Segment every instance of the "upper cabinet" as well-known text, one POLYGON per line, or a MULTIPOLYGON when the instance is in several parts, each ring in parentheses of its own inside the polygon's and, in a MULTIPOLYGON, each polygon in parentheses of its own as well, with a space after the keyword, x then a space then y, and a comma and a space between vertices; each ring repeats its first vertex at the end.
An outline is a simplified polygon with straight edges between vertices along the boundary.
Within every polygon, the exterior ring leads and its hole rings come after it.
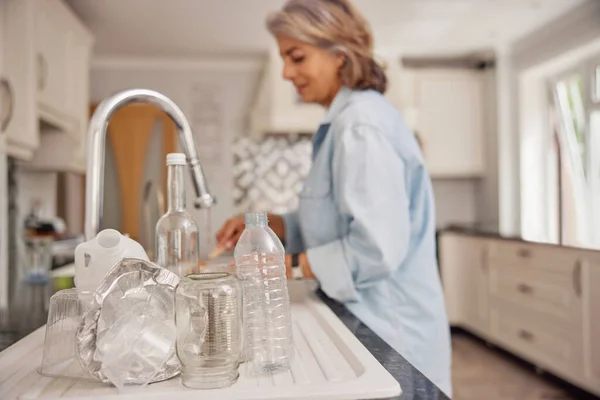
MULTIPOLYGON (((429 172, 434 178, 467 178, 484 176, 485 172, 484 116, 486 104, 484 72, 471 68, 405 68, 397 58, 389 56, 383 59, 389 84, 385 96, 401 113, 409 126, 417 135, 421 143, 425 162, 429 172)), ((268 59, 250 114, 249 127, 251 134, 315 132, 325 113, 321 106, 301 102, 292 84, 282 78, 283 65, 279 55, 273 50, 268 59)))
POLYGON ((5 0, 3 41, 4 53, 4 76, 12 94, 12 117, 5 129, 8 154, 26 161, 31 168, 62 169, 81 171, 85 170, 84 144, 88 117, 89 71, 93 36, 61 0, 5 0), (59 154, 50 152, 49 148, 62 150, 59 154))
POLYGON ((404 108, 406 116, 413 120, 412 127, 420 139, 426 165, 430 174, 435 177, 477 177, 485 174, 484 151, 484 94, 483 75, 480 71, 465 69, 403 69, 402 81, 411 88, 404 108))
POLYGON ((3 41, 4 79, 8 88, 11 114, 10 118, 5 125, 3 133, 6 139, 7 152, 11 156, 22 159, 30 159, 39 143, 35 102, 35 69, 34 58, 35 50, 33 38, 33 33, 35 22, 33 18, 34 2, 26 0, 5 0, 3 17, 4 23, 3 41))

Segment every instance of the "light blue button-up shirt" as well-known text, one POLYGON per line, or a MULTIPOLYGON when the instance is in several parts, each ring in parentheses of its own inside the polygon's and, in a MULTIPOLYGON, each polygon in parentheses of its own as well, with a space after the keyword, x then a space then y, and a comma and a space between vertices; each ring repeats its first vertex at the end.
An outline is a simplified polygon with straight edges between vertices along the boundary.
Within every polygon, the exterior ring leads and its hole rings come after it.
POLYGON ((284 215, 286 231, 286 251, 293 254, 306 251, 312 270, 324 293, 343 304, 358 318, 402 355, 447 394, 451 396, 450 361, 450 335, 436 258, 434 204, 430 179, 424 167, 421 151, 413 134, 396 109, 379 93, 371 90, 359 92, 343 87, 333 101, 323 123, 314 138, 313 165, 301 192, 298 211, 284 215))

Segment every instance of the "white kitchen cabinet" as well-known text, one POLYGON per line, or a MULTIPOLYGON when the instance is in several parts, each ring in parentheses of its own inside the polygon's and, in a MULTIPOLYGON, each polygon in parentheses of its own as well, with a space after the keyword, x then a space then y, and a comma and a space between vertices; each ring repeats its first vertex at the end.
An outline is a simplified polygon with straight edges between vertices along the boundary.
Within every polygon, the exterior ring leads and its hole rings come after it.
POLYGON ((10 89, 12 102, 12 116, 4 132, 6 138, 7 154, 22 159, 30 159, 39 142, 35 102, 35 83, 33 78, 35 74, 34 56, 35 52, 33 35, 34 19, 30 17, 33 15, 34 3, 28 0, 4 0, 4 13, 3 17, 4 23, 3 35, 4 71, 3 75, 10 89))
POLYGON ((67 97, 68 67, 69 36, 72 34, 69 25, 64 23, 64 12, 62 3, 50 0, 37 0, 38 3, 35 10, 35 39, 36 83, 38 107, 40 111, 60 118, 62 114, 66 114, 67 97))
POLYGON ((583 374, 583 343, 584 331, 583 308, 583 275, 588 263, 581 251, 553 246, 497 240, 490 243, 490 306, 492 335, 501 343, 536 365, 577 383, 583 374))
POLYGON ((481 177, 485 172, 484 122, 484 89, 482 73, 474 70, 458 69, 403 69, 403 81, 411 85, 410 96, 405 107, 415 114, 413 128, 421 140, 425 163, 430 174, 434 177, 481 177))
POLYGON ((464 328, 509 351, 535 365, 595 394, 600 396, 600 289, 600 252, 518 241, 472 236, 451 232, 443 232, 438 236, 440 264, 448 313, 451 324, 464 328))
POLYGON ((69 67, 69 80, 65 86, 66 100, 64 107, 67 115, 72 116, 74 123, 73 130, 69 130, 67 135, 60 134, 56 128, 49 126, 45 127, 40 139, 40 150, 36 151, 33 158, 25 167, 31 169, 56 170, 82 173, 86 172, 87 130, 89 119, 89 93, 91 50, 91 43, 88 37, 74 34, 67 35, 69 67))
POLYGON ((490 307, 491 325, 491 336, 493 341, 541 368, 557 375, 576 384, 583 384, 583 338, 581 326, 573 326, 561 323, 554 319, 544 318, 542 314, 530 312, 525 308, 493 301, 490 307))
POLYGON ((487 335, 489 331, 488 286, 488 274, 487 243, 484 239, 458 234, 445 234, 440 236, 439 248, 441 264, 442 278, 448 315, 451 325, 469 328, 483 335, 487 335))
POLYGON ((585 343, 586 345, 584 353, 586 357, 586 380, 595 388, 596 393, 600 394, 600 255, 593 260, 590 266, 589 273, 585 280, 586 284, 584 294, 585 302, 584 317, 589 323, 589 328, 586 332, 585 343))
POLYGON ((81 166, 82 150, 88 118, 87 112, 89 100, 89 60, 93 43, 93 36, 61 0, 5 0, 6 6, 4 33, 1 37, 5 48, 5 77, 11 87, 14 99, 13 118, 7 130, 8 153, 26 162, 23 167, 39 168, 52 170, 61 169, 67 159, 78 158, 77 165, 81 166), (54 140, 73 143, 69 146, 53 146, 64 151, 47 154, 50 150, 43 145, 54 140), (60 135, 70 136, 68 141, 60 135))

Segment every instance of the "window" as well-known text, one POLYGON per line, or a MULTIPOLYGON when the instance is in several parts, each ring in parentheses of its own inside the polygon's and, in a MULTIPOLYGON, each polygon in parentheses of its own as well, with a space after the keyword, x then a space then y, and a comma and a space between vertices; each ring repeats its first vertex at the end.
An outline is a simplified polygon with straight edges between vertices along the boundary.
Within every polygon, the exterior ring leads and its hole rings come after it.
POLYGON ((585 176, 586 172, 585 164, 587 147, 585 135, 585 113, 583 103, 583 80, 580 74, 575 74, 565 79, 559 80, 555 85, 555 94, 560 116, 562 132, 565 137, 563 137, 565 144, 571 152, 571 161, 577 164, 572 166, 585 176))
POLYGON ((549 82, 552 95, 551 107, 553 118, 551 118, 552 134, 557 140, 558 145, 552 150, 557 152, 559 163, 555 185, 558 197, 557 206, 558 210, 550 210, 549 216, 559 214, 556 234, 551 236, 557 237, 559 242, 563 244, 600 248, 600 66, 597 61, 588 60, 549 82))

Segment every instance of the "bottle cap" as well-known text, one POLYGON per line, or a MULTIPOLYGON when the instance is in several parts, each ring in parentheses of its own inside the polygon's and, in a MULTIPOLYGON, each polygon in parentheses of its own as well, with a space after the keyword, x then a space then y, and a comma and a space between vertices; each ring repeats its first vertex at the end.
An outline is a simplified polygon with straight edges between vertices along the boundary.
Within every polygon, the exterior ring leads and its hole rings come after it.
POLYGON ((185 165, 187 164, 186 159, 186 157, 184 153, 169 153, 166 158, 166 162, 167 166, 172 165, 185 165))

